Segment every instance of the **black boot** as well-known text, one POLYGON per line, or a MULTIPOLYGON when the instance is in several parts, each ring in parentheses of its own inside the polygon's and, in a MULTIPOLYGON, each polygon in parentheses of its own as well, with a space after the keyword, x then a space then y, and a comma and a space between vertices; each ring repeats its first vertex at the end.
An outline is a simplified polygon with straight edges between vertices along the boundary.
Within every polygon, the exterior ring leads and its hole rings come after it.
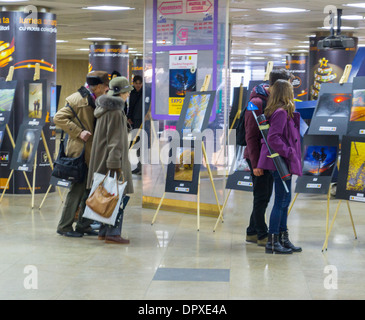
POLYGON ((286 248, 290 249, 294 252, 302 252, 302 248, 301 247, 297 247, 293 245, 289 239, 289 236, 288 231, 282 231, 284 232, 280 232, 279 239, 280 242, 283 247, 286 248))
POLYGON ((292 250, 287 248, 285 248, 280 244, 279 239, 279 235, 273 234, 269 234, 268 239, 268 241, 265 247, 265 252, 269 254, 292 254, 292 250))

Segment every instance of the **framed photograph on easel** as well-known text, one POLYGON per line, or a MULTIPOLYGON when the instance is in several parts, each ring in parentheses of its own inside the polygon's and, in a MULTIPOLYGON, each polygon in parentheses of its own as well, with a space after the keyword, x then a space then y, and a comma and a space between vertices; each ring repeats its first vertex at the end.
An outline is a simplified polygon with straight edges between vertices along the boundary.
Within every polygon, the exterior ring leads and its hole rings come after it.
POLYGON ((352 83, 339 84, 335 83, 322 85, 317 105, 313 115, 309 129, 308 134, 313 135, 338 135, 341 141, 342 135, 346 135, 350 117, 352 102, 352 83))
POLYGON ((361 202, 365 202, 365 137, 344 136, 342 143, 342 148, 340 168, 338 179, 336 198, 341 199, 361 202))
POLYGON ((347 133, 352 136, 365 136, 365 77, 355 77, 353 80, 353 95, 351 111, 349 124, 348 125, 348 129, 347 133))
POLYGON ((190 140, 188 144, 181 139, 180 144, 172 146, 172 157, 171 155, 172 162, 168 166, 167 171, 165 192, 197 195, 198 191, 201 162, 198 158, 200 153, 200 159, 201 157, 201 140, 196 141, 190 140))
POLYGON ((207 128, 212 111, 213 106, 216 94, 216 91, 204 91, 200 92, 187 92, 185 98, 181 113, 177 125, 176 129, 180 134, 183 139, 187 139, 192 138, 193 140, 194 133, 201 133, 207 128))
POLYGON ((298 193, 327 194, 329 190, 334 172, 338 162, 339 148, 339 136, 311 135, 306 135, 303 140, 303 149, 302 158, 303 176, 298 177, 295 192, 298 193))

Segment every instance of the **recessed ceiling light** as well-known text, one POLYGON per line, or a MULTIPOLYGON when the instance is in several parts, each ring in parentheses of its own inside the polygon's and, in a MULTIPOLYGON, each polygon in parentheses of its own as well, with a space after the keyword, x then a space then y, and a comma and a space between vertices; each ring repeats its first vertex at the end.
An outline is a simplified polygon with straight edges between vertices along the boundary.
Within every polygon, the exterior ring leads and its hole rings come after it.
POLYGON ((257 9, 257 10, 269 12, 278 13, 294 13, 307 12, 311 10, 297 8, 281 7, 276 7, 274 8, 265 8, 257 9))
POLYGON ((115 39, 103 37, 93 37, 89 38, 83 38, 83 40, 94 41, 108 41, 115 40, 115 39))
MULTIPOLYGON (((341 30, 351 30, 355 29, 354 27, 346 26, 341 26, 341 30)), ((318 29, 326 30, 330 30, 332 28, 330 27, 318 27, 318 29)))
POLYGON ((344 4, 344 6, 354 7, 361 8, 365 8, 365 3, 350 3, 348 4, 344 4))
POLYGON ((56 43, 66 43, 69 41, 65 40, 56 40, 56 43))
POLYGON ((344 20, 364 20, 364 16, 360 15, 343 15, 341 18, 344 20))
POLYGON ((264 42, 260 43, 254 43, 254 45, 263 46, 273 46, 277 44, 275 43, 267 43, 264 42))
POLYGON ((80 48, 75 50, 79 51, 88 51, 91 49, 87 48, 80 48))
POLYGON ((267 58, 263 57, 249 57, 249 59, 256 60, 263 60, 267 58))
POLYGON ((107 11, 117 11, 130 10, 134 10, 135 8, 126 7, 118 6, 109 6, 105 5, 103 6, 95 6, 85 7, 82 9, 89 10, 107 11))

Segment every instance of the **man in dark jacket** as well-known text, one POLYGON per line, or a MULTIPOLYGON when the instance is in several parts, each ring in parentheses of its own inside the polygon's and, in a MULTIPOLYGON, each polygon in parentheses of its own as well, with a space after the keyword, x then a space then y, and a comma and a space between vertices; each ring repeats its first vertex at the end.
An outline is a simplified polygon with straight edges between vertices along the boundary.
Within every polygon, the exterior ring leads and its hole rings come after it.
MULTIPOLYGON (((129 122, 133 129, 137 129, 137 130, 141 127, 143 118, 143 80, 141 76, 137 75, 133 79, 133 85, 134 89, 131 91, 129 99, 129 108, 127 117, 129 122)), ((138 175, 141 174, 141 162, 139 162, 136 169, 131 172, 138 175)), ((140 157, 140 148, 137 151, 137 156, 140 157)), ((136 137, 138 143, 140 137, 136 137)))
MULTIPOLYGON (((261 142, 262 136, 255 119, 251 111, 246 110, 245 115, 246 146, 244 156, 250 167, 253 180, 253 209, 251 214, 249 226, 246 231, 246 241, 256 243, 260 246, 265 246, 267 241, 268 234, 268 230, 265 219, 265 213, 273 191, 273 177, 269 171, 260 169, 257 166, 260 155, 261 147, 261 142)), ((261 84, 253 89, 250 96, 250 102, 257 106, 259 110, 255 111, 257 116, 263 114, 265 108, 270 94, 270 87, 279 79, 290 81, 291 77, 291 73, 284 69, 275 69, 270 74, 269 85, 261 84)))

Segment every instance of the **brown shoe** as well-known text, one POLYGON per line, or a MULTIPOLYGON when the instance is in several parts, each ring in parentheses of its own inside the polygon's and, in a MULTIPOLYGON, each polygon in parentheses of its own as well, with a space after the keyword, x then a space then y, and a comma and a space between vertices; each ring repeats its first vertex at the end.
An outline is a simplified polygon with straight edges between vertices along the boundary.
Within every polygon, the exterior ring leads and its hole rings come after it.
POLYGON ((105 240, 105 236, 98 236, 98 240, 105 240))
POLYGON ((106 244, 107 243, 114 244, 128 244, 131 242, 127 239, 125 239, 120 236, 109 236, 105 237, 105 239, 106 244))

